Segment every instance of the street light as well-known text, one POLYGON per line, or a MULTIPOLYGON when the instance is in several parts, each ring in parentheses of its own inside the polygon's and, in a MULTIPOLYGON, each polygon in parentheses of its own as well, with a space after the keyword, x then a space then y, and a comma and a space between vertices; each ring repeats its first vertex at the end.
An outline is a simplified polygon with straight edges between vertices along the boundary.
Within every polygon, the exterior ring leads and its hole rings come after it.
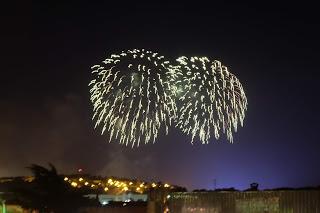
POLYGON ((7 201, 3 200, 1 201, 2 203, 2 213, 6 213, 6 207, 5 202, 7 201))

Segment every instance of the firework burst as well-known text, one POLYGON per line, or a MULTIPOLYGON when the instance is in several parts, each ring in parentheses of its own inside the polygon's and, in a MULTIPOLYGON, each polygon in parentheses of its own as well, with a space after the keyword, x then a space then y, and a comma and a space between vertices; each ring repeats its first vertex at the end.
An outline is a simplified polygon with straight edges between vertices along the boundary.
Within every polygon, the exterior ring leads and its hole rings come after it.
POLYGON ((113 54, 99 65, 92 66, 92 73, 94 78, 89 84, 94 113, 93 118, 95 121, 95 127, 101 127, 101 134, 107 133, 109 137, 109 142, 113 139, 117 140, 122 144, 131 144, 132 147, 141 143, 154 142, 158 135, 161 128, 164 127, 165 132, 168 133, 168 129, 175 116, 176 111, 175 100, 173 96, 173 91, 169 82, 173 75, 173 70, 169 68, 169 62, 162 56, 156 53, 150 51, 134 49, 134 50, 123 51, 119 54, 113 54))
POLYGON ((175 77, 172 82, 177 103, 178 109, 176 122, 176 126, 180 128, 185 133, 192 136, 193 143, 195 136, 199 136, 201 143, 208 143, 212 134, 218 140, 221 134, 226 134, 228 140, 233 143, 233 131, 237 131, 239 123, 242 127, 247 107, 247 100, 241 84, 237 78, 226 69, 228 68, 224 66, 218 61, 211 61, 206 57, 192 57, 190 58, 182 56, 176 60, 178 64, 172 67, 176 70, 175 77))

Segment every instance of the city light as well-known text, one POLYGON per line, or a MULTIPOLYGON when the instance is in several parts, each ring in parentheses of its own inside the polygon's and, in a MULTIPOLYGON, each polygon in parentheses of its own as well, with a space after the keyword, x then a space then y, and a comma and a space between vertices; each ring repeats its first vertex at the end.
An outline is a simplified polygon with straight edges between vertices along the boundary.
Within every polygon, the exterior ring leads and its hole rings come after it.
POLYGON ((76 182, 72 182, 71 184, 73 187, 77 187, 78 184, 76 182))
POLYGON ((120 194, 124 192, 130 192, 137 193, 141 194, 146 193, 151 189, 149 188, 164 188, 169 189, 169 188, 173 189, 174 187, 175 186, 171 186, 167 183, 161 184, 157 184, 154 182, 149 183, 138 180, 131 181, 127 179, 108 178, 104 178, 98 179, 95 177, 89 178, 91 177, 75 176, 76 177, 68 176, 70 177, 65 176, 63 180, 67 182, 73 187, 79 188, 86 187, 96 190, 100 189, 111 194, 120 194))

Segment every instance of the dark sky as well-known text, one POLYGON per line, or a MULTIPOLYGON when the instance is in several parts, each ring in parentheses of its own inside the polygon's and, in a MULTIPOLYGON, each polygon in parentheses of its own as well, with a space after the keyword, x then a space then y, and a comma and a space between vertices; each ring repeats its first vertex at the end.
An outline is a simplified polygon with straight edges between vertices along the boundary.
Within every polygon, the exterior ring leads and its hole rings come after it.
POLYGON ((245 190, 251 182, 258 182, 262 188, 314 186, 320 185, 320 142, 318 136, 320 115, 319 92, 319 18, 315 5, 283 4, 254 5, 230 4, 192 5, 136 4, 119 4, 111 3, 99 4, 74 2, 67 4, 20 1, 22 2, 5 7, 1 34, 0 121, 0 176, 24 175, 29 172, 24 168, 32 163, 45 164, 50 161, 63 173, 74 173, 79 166, 91 174, 113 175, 160 180, 193 188, 212 188, 214 178, 218 187, 234 187, 245 190), (160 137, 155 144, 144 145, 133 149, 113 143, 108 144, 107 139, 93 130, 92 115, 87 84, 91 77, 89 68, 113 53, 132 48, 143 48, 158 52, 172 60, 181 55, 194 56, 205 56, 222 61, 241 81, 246 92, 249 104, 244 126, 235 134, 235 144, 230 144, 223 138, 218 141, 212 139, 210 145, 190 144, 190 139, 172 128, 168 137, 160 137))

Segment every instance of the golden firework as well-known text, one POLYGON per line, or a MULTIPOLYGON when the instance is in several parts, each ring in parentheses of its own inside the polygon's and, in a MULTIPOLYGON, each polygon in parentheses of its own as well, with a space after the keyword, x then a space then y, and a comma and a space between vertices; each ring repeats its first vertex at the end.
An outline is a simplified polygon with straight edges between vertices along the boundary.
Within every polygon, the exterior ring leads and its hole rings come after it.
POLYGON ((174 70, 175 77, 171 82, 175 95, 178 108, 176 126, 180 128, 185 133, 192 136, 191 143, 197 135, 202 143, 208 143, 212 134, 217 139, 219 139, 221 133, 226 134, 228 140, 233 143, 233 131, 237 131, 239 123, 242 127, 247 107, 247 99, 240 81, 224 66, 217 60, 211 61, 206 57, 193 57, 189 58, 184 56, 176 60, 178 64, 170 67, 174 70))
POLYGON ((95 77, 89 84, 94 113, 93 118, 95 121, 95 127, 101 126, 101 134, 107 133, 109 137, 109 142, 113 139, 117 140, 122 144, 131 144, 132 147, 141 143, 155 142, 161 127, 164 127, 166 134, 175 116, 176 108, 170 81, 173 75, 173 70, 170 69, 169 62, 162 56, 156 53, 150 51, 134 49, 134 50, 123 51, 119 54, 112 54, 109 58, 105 59, 101 65, 96 65, 92 66, 92 73, 95 77))

